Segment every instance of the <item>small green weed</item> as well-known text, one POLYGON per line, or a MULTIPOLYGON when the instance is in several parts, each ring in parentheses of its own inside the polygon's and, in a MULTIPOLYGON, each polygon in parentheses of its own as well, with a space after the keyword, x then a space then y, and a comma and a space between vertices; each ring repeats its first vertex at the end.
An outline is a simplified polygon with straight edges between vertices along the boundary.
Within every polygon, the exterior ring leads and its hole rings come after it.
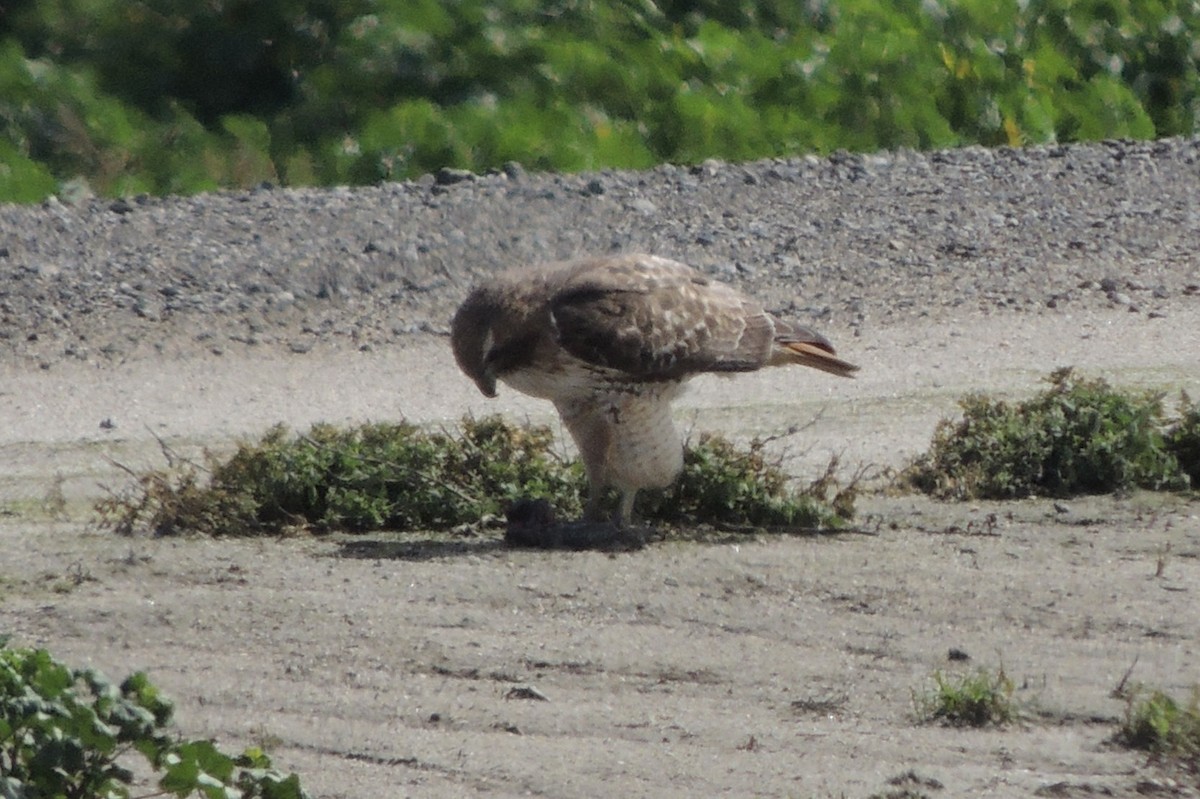
POLYGON ((923 721, 938 722, 954 726, 982 727, 989 724, 1002 725, 1012 721, 1016 716, 1016 709, 1012 697, 1014 685, 1001 667, 994 675, 984 669, 954 679, 938 671, 932 676, 936 686, 932 691, 920 696, 913 695, 918 714, 923 721))
POLYGON ((1057 370, 1049 376, 1050 388, 1027 401, 1012 404, 976 394, 962 399, 963 416, 959 421, 944 420, 938 425, 929 451, 917 459, 901 477, 916 489, 943 498, 969 499, 974 498, 1006 499, 1038 495, 1061 497, 1131 489, 1180 490, 1200 476, 1200 409, 1183 396, 1180 421, 1171 426, 1166 420, 1161 394, 1118 391, 1102 380, 1082 380, 1069 368, 1057 370))
POLYGON ((824 474, 803 490, 793 490, 791 479, 783 470, 779 461, 767 458, 765 440, 755 438, 746 449, 740 449, 722 436, 703 433, 696 443, 686 446, 683 473, 670 488, 639 497, 639 508, 645 519, 675 524, 700 522, 761 527, 780 526, 811 528, 838 527, 853 516, 857 480, 844 487, 836 481, 837 458, 831 460, 824 474))
POLYGON ((126 763, 137 751, 160 777, 158 783, 160 795, 214 797, 240 796, 246 799, 305 799, 297 775, 284 775, 272 770, 269 757, 254 747, 237 756, 225 755, 210 740, 180 741, 168 730, 174 707, 142 673, 135 673, 116 686, 92 669, 73 670, 55 660, 45 649, 7 649, 5 637, 0 635, 0 797, 107 797, 129 799, 135 776, 126 763))
POLYGON ((1178 421, 1167 434, 1167 446, 1175 455, 1180 465, 1181 470, 1189 476, 1192 488, 1200 488, 1200 404, 1194 403, 1187 394, 1183 392, 1180 399, 1180 417, 1178 421))
MULTIPOLYGON (((215 535, 279 534, 295 527, 314 531, 447 530, 498 515, 513 500, 541 498, 551 502, 558 519, 580 515, 587 486, 581 464, 558 455, 550 427, 519 427, 493 416, 463 419, 459 432, 428 432, 409 424, 372 424, 350 429, 317 424, 306 434, 294 434, 277 425, 256 442, 243 442, 227 461, 207 456, 203 465, 181 459, 163 445, 168 468, 141 473, 126 469, 135 481, 121 491, 112 491, 97 504, 101 526, 126 535, 145 528, 160 536, 192 531, 215 535)), ((703 436, 685 451, 685 470, 674 486, 662 492, 644 492, 638 510, 645 520, 676 524, 687 521, 756 526, 837 527, 853 514, 855 482, 842 489, 834 478, 835 463, 805 491, 795 490, 777 462, 766 459, 762 441, 743 451, 719 436, 703 436)))
POLYGON ((58 471, 47 489, 42 501, 43 510, 50 519, 59 520, 66 516, 67 502, 64 490, 65 476, 58 471))
POLYGON ((1129 748, 1140 749, 1182 761, 1200 769, 1200 687, 1194 689, 1188 703, 1181 703, 1159 690, 1149 690, 1139 687, 1125 693, 1126 706, 1124 719, 1117 732, 1116 740, 1129 748))

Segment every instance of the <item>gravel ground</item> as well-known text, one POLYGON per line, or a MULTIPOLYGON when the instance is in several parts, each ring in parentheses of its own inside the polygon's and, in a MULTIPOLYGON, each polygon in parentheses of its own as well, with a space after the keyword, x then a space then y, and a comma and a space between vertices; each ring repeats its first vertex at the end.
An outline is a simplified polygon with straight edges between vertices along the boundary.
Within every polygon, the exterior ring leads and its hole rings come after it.
POLYGON ((359 348, 379 347, 446 328, 447 319, 473 279, 499 267, 613 251, 645 250, 685 260, 764 299, 770 307, 829 325, 855 327, 976 310, 1063 314, 1082 307, 1121 305, 1145 314, 1164 314, 1170 299, 1200 293, 1200 139, 1035 148, 813 157, 738 165, 708 162, 696 167, 576 175, 528 174, 515 165, 501 173, 480 177, 450 172, 377 188, 321 190, 268 188, 184 198, 153 198, 0 208, 0 352, 6 360, 32 360, 45 366, 67 358, 101 363, 161 353, 276 346, 303 353, 321 339, 359 348))

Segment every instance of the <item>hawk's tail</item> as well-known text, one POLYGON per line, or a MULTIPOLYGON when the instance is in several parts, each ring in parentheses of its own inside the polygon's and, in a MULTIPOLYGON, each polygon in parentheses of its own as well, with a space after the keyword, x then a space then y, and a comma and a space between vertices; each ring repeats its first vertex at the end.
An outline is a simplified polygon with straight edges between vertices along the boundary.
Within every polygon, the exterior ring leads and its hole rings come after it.
POLYGON ((859 367, 837 357, 832 348, 825 342, 818 343, 800 340, 777 340, 776 356, 773 360, 779 364, 800 364, 843 377, 853 377, 859 367))

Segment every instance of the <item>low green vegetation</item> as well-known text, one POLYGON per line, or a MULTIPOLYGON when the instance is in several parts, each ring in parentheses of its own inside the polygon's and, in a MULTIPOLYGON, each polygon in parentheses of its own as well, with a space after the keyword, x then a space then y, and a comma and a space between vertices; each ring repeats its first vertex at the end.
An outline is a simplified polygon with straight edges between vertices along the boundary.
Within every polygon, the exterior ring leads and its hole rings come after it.
POLYGON ((37 201, 52 193, 95 191, 103 195, 186 193, 267 181, 289 185, 365 184, 415 176, 448 166, 481 172, 514 160, 536 169, 638 168, 715 158, 738 160, 830 151, 1042 143, 1184 135, 1194 132, 1200 76, 1193 43, 1200 37, 1200 6, 1177 0, 1144 4, 1081 0, 837 0, 815 3, 690 0, 686 2, 353 0, 335 3, 306 0, 46 0, 14 0, 0 11, 0 200, 37 201))
MULTIPOLYGON (((496 416, 462 420, 458 432, 428 431, 410 424, 372 424, 346 429, 321 424, 300 435, 277 425, 256 442, 242 442, 230 458, 197 464, 168 453, 168 468, 136 473, 132 484, 98 503, 102 525, 125 535, 145 528, 160 536, 193 531, 215 535, 278 534, 293 529, 356 532, 379 530, 448 530, 496 517, 515 499, 549 500, 559 519, 581 515, 586 483, 581 465, 560 455, 549 427, 513 425, 496 416)), ((765 456, 762 441, 740 450, 721 437, 704 436, 686 450, 684 472, 672 488, 639 496, 638 511, 646 521, 674 524, 697 522, 747 526, 834 527, 853 514, 854 485, 840 490, 831 471, 803 491, 795 488, 777 464, 765 456)))
POLYGON ((1166 434, 1166 445, 1175 456, 1183 472, 1188 475, 1192 487, 1200 490, 1200 403, 1194 403, 1185 394, 1180 401, 1180 417, 1166 434))
POLYGON ((854 516, 857 478, 844 487, 836 479, 838 459, 831 460, 823 474, 807 486, 797 488, 778 462, 767 455, 764 440, 756 439, 743 449, 719 435, 702 434, 697 441, 685 448, 683 473, 670 488, 639 495, 639 511, 645 519, 673 524, 702 523, 747 527, 836 528, 854 516))
POLYGON ((259 749, 250 749, 234 757, 223 753, 209 740, 180 741, 170 727, 174 707, 142 673, 135 673, 117 686, 92 669, 72 669, 53 658, 45 649, 8 648, 0 637, 0 797, 63 797, 127 799, 132 796, 158 796, 260 799, 302 799, 306 796, 296 775, 284 775, 272 769, 270 758, 259 749), (147 793, 131 768, 139 757, 158 778, 159 793, 147 793))
POLYGON ((1188 701, 1183 704, 1161 691, 1139 687, 1127 692, 1125 716, 1115 739, 1128 747, 1147 751, 1188 765, 1195 771, 1200 771, 1200 688, 1194 689, 1188 701))
POLYGON ((953 726, 983 727, 989 725, 1003 725, 1015 720, 1017 713, 1013 699, 1014 685, 1002 668, 993 674, 982 668, 973 673, 954 677, 937 672, 933 676, 935 687, 926 693, 913 696, 918 716, 921 721, 941 723, 953 726))
POLYGON ((1049 376, 1050 387, 1029 400, 1011 403, 976 394, 961 400, 962 419, 942 421, 937 427, 929 451, 917 459, 901 477, 916 489, 943 498, 976 498, 1007 499, 1037 495, 1059 497, 1134 489, 1179 490, 1200 482, 1200 407, 1183 395, 1176 421, 1169 421, 1161 393, 1119 390, 1099 379, 1083 379, 1067 368, 1049 376))

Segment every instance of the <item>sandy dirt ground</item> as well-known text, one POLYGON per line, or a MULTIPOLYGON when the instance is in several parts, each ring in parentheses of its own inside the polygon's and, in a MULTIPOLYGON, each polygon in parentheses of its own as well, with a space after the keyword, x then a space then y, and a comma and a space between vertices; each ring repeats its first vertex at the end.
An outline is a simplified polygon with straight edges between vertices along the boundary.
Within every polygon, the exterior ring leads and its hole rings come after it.
MULTIPOLYGON (((158 465, 158 437, 179 448, 222 447, 274 424, 399 419, 444 425, 471 411, 550 423, 550 407, 508 392, 488 403, 455 371, 444 339, 430 334, 404 347, 371 352, 319 346, 306 353, 246 353, 149 359, 100 368, 65 361, 46 370, 17 364, 0 375, 0 633, 118 677, 142 669, 175 700, 182 735, 213 738, 230 751, 259 743, 317 797, 561 797, 1198 796, 1196 780, 1110 743, 1125 705, 1110 695, 1124 676, 1184 697, 1200 680, 1200 503, 1187 497, 1144 495, 1048 502, 946 504, 909 496, 864 496, 856 532, 828 536, 740 538, 716 543, 662 543, 629 554, 518 551, 480 537, 453 546, 426 536, 236 541, 232 540, 121 538, 94 529, 90 502, 124 479, 112 460, 137 468, 158 465), (964 673, 1001 668, 1014 682, 1022 719, 1004 729, 957 729, 917 723, 915 705, 937 672, 964 673)), ((1180 296, 1160 319, 1112 307, 1073 315, 968 314, 826 333, 864 370, 855 382, 790 371, 697 382, 677 409, 681 425, 750 436, 818 420, 788 444, 789 468, 801 476, 839 453, 847 467, 896 468, 927 444, 934 425, 968 390, 1026 397, 1052 368, 1068 364, 1118 383, 1200 393, 1200 300, 1180 296)))

